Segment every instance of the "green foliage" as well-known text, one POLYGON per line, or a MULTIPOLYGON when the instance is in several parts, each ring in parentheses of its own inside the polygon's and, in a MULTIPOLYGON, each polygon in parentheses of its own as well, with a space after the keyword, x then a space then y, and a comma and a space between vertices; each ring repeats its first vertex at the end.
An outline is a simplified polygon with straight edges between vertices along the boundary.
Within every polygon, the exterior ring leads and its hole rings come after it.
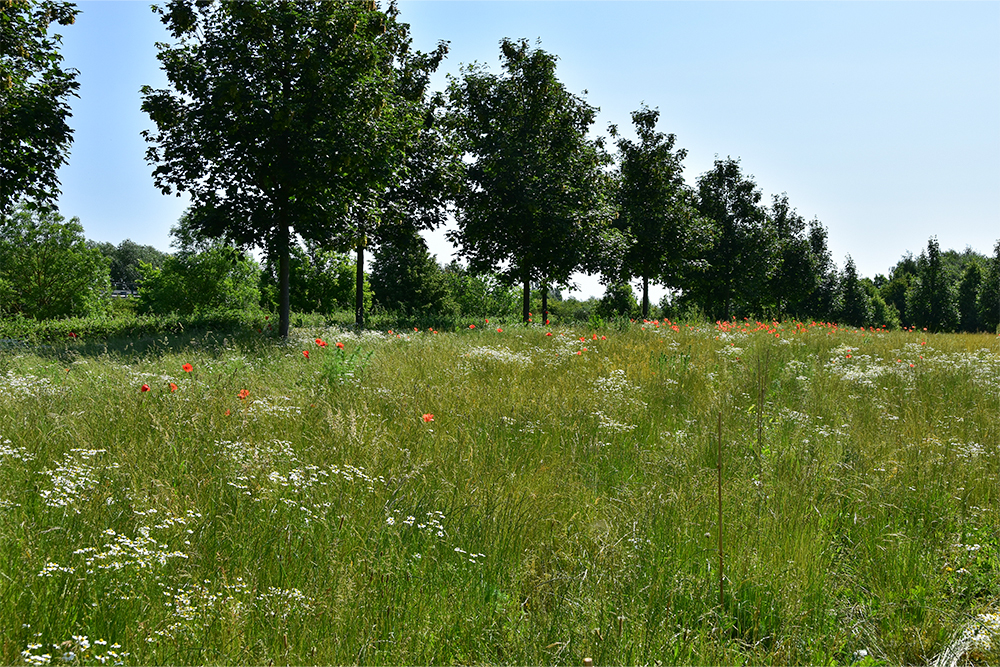
POLYGON ((994 248, 994 255, 989 259, 977 299, 979 318, 985 330, 1000 333, 1000 241, 997 242, 994 248))
POLYGON ((959 313, 959 330, 966 332, 978 332, 983 330, 983 325, 979 309, 978 299, 983 283, 983 273, 980 262, 974 261, 967 264, 961 274, 961 279, 957 287, 956 303, 959 313))
MULTIPOLYGON (((316 248, 294 246, 290 253, 290 307, 297 312, 312 312, 329 315, 339 310, 349 310, 354 306, 355 292, 356 264, 348 254, 316 248)), ((275 261, 269 258, 265 264, 261 279, 262 302, 267 309, 277 311, 278 301, 278 268, 275 261)), ((364 284, 365 309, 372 306, 372 292, 367 280, 364 284)))
POLYGON ((606 321, 616 318, 635 318, 641 316, 640 306, 637 301, 632 288, 628 283, 623 282, 609 285, 595 310, 595 314, 606 321))
POLYGON ((869 292, 857 273, 856 267, 852 258, 848 255, 840 281, 841 295, 841 309, 838 315, 838 323, 845 324, 857 327, 869 326, 873 321, 872 303, 869 292))
POLYGON ((906 306, 907 314, 912 320, 914 326, 937 332, 954 331, 958 325, 958 311, 956 305, 955 278, 946 268, 942 260, 939 244, 935 236, 929 240, 927 250, 922 252, 917 261, 917 275, 911 283, 906 295, 906 306))
POLYGON ((471 65, 449 84, 449 120, 458 146, 466 155, 465 187, 458 196, 457 231, 449 234, 474 273, 496 273, 507 285, 522 284, 522 320, 528 321, 531 284, 566 286, 573 271, 594 266, 605 241, 607 177, 600 168, 608 161, 601 143, 587 136, 598 110, 568 92, 555 76, 556 57, 538 48, 531 49, 526 40, 503 39, 501 45, 504 75, 491 74, 482 65, 471 65))
POLYGON ((0 314, 21 314, 27 317, 41 319, 85 315, 98 312, 109 290, 108 263, 99 250, 88 247, 78 217, 67 221, 55 211, 31 210, 22 204, 10 217, 0 218, 0 314))
POLYGON ((762 195, 752 177, 743 174, 738 160, 731 159, 716 159, 713 169, 698 178, 697 210, 703 216, 715 223, 715 241, 704 257, 704 268, 691 282, 691 289, 684 300, 696 302, 710 318, 727 320, 731 317, 762 313, 770 305, 768 288, 769 270, 773 265, 773 245, 765 227, 766 211, 760 204, 762 195))
POLYGON ((519 311, 520 295, 517 289, 513 288, 496 276, 489 274, 475 274, 457 262, 453 262, 444 268, 444 276, 450 296, 463 316, 476 318, 493 317, 508 319, 516 319, 520 315, 519 311))
POLYGON ((168 254, 150 246, 142 246, 126 238, 117 247, 110 243, 88 243, 93 247, 99 250, 110 262, 110 278, 112 289, 133 292, 138 291, 138 281, 141 276, 140 266, 143 262, 155 268, 161 267, 168 254))
POLYGON ((143 262, 140 270, 138 311, 142 313, 161 314, 175 313, 186 315, 221 310, 256 309, 260 301, 260 267, 248 254, 232 247, 219 245, 202 252, 182 252, 167 258, 159 269, 143 262))
MULTIPOLYGON (((675 288, 683 287, 683 277, 690 264, 700 256, 711 242, 711 223, 698 217, 693 205, 693 195, 683 182, 682 163, 687 151, 680 149, 674 151, 675 136, 654 131, 660 112, 644 106, 631 114, 639 140, 634 142, 622 137, 617 139, 619 158, 615 198, 619 213, 614 225, 623 235, 626 245, 624 252, 615 253, 613 267, 603 272, 614 282, 638 278, 642 280, 642 317, 649 316, 648 286, 651 281, 675 288)), ((617 127, 611 126, 612 137, 618 137, 617 127)))
POLYGON ((68 98, 77 94, 76 70, 62 68, 61 35, 48 33, 53 22, 65 26, 73 24, 79 11, 73 3, 48 0, 3 0, 0 4, 0 217, 11 213, 21 197, 44 206, 50 205, 59 195, 58 169, 65 163, 73 133, 66 121, 71 114, 68 98))
POLYGON ((401 235, 389 242, 381 244, 376 252, 371 274, 372 289, 375 300, 381 307, 408 315, 423 315, 438 314, 445 317, 457 314, 458 306, 451 293, 448 279, 434 257, 428 252, 426 244, 421 236, 415 232, 408 235, 401 235))
POLYGON ((192 223, 211 237, 227 237, 244 246, 257 245, 278 263, 280 333, 287 336, 290 304, 285 302, 289 257, 295 235, 324 247, 363 247, 379 217, 382 195, 393 185, 425 123, 424 93, 430 76, 447 50, 443 43, 430 55, 411 50, 407 24, 398 22, 395 4, 382 12, 374 2, 275 3, 271 2, 213 3, 178 0, 156 10, 177 44, 160 44, 159 59, 173 90, 142 89, 143 105, 157 129, 143 134, 150 144, 146 160, 155 165, 154 180, 165 193, 175 189, 188 191, 192 198, 192 223))

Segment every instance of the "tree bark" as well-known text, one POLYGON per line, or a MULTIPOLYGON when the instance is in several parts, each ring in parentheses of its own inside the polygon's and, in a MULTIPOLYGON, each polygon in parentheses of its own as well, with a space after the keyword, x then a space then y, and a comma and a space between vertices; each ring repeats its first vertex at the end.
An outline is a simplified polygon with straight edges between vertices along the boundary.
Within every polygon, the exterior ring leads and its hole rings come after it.
POLYGON ((648 276, 642 276, 643 284, 642 311, 642 319, 647 319, 649 315, 649 292, 648 294, 649 281, 648 276))
POLYGON ((541 320, 543 323, 548 320, 548 287, 546 283, 541 286, 541 300, 542 316, 541 320))
POLYGON ((525 271, 525 276, 523 282, 523 322, 527 324, 530 318, 530 280, 525 271))
POLYGON ((278 279, 279 283, 279 335, 283 338, 287 338, 289 333, 290 315, 290 248, 289 227, 283 219, 278 226, 277 240, 279 257, 278 279))
POLYGON ((356 318, 356 325, 359 329, 364 327, 364 318, 365 314, 364 305, 364 250, 365 240, 363 238, 358 241, 356 261, 356 296, 355 300, 356 318))

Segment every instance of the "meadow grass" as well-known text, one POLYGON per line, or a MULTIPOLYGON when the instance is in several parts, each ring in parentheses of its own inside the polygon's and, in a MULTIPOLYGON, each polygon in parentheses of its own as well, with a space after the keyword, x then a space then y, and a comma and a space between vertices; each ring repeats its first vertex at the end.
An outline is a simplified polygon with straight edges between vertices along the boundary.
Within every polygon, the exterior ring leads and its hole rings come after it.
POLYGON ((287 343, 249 334, 185 334, 98 345, 81 343, 0 352, 0 663, 261 664, 579 664, 589 656, 598 664, 892 664, 928 662, 965 630, 961 661, 996 664, 1000 566, 1000 342, 996 336, 864 331, 822 325, 634 323, 602 331, 477 324, 458 333, 362 331, 319 327, 295 329, 287 343), (722 415, 723 599, 718 584, 718 415, 722 415))

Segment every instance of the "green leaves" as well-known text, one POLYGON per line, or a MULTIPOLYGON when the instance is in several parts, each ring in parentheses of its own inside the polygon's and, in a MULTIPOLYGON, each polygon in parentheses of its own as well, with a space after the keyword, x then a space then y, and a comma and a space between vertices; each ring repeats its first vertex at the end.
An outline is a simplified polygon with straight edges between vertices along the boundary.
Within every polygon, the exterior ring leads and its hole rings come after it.
MULTIPOLYGON (((225 236, 243 245, 258 245, 287 263, 289 242, 297 236, 329 247, 346 246, 371 232, 381 216, 382 195, 396 184, 411 148, 425 123, 424 88, 447 49, 443 44, 430 54, 409 51, 408 27, 397 22, 395 5, 382 12, 373 3, 311 2, 220 2, 173 0, 157 12, 178 43, 160 46, 159 58, 173 90, 143 89, 143 107, 157 127, 145 136, 150 145, 146 161, 156 165, 153 178, 162 191, 187 191, 192 197, 194 221, 211 236, 225 236)), ((281 303, 281 330, 287 334, 287 303, 281 303)), ((278 278, 287 287, 287 275, 278 278)))
POLYGON ((0 219, 0 314, 21 313, 27 317, 39 319, 94 314, 109 290, 108 262, 99 250, 87 246, 79 220, 75 218, 69 221, 53 211, 32 211, 22 204, 10 217, 0 219))
POLYGON ((62 57, 58 50, 60 35, 49 35, 50 24, 71 25, 78 11, 72 3, 47 0, 32 2, 25 0, 5 0, 0 15, 0 215, 9 213, 21 196, 42 206, 50 205, 60 192, 56 171, 65 163, 73 132, 66 122, 71 113, 67 100, 79 87, 76 70, 62 68, 62 57))
MULTIPOLYGON (((508 284, 537 282, 566 285, 572 272, 590 263, 591 242, 610 215, 603 208, 607 180, 601 169, 609 161, 601 144, 586 136, 598 110, 567 91, 555 77, 555 57, 539 49, 530 48, 526 40, 504 40, 500 43, 505 74, 495 76, 479 65, 465 68, 462 79, 452 79, 449 88, 448 122, 466 159, 466 186, 458 196, 458 230, 449 236, 476 272, 497 271, 508 284)), ((523 318, 527 320, 528 304, 525 300, 523 318)))

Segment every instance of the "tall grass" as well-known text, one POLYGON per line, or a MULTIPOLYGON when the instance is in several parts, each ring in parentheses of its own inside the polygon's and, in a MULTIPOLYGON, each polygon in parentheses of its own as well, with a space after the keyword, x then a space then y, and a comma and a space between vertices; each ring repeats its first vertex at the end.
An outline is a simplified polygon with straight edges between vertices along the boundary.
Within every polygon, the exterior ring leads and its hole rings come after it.
MULTIPOLYGON (((0 662, 163 663, 554 664, 709 663, 912 664, 932 659, 970 621, 996 611, 1000 600, 1000 345, 996 337, 848 330, 828 326, 640 323, 601 331, 476 324, 454 333, 300 328, 286 344, 256 335, 198 333, 145 339, 143 345, 75 343, 0 354, 0 662), (721 412, 725 581, 720 605, 718 571, 718 417, 721 412)), ((984 633, 962 651, 968 661, 997 662, 984 633)))

